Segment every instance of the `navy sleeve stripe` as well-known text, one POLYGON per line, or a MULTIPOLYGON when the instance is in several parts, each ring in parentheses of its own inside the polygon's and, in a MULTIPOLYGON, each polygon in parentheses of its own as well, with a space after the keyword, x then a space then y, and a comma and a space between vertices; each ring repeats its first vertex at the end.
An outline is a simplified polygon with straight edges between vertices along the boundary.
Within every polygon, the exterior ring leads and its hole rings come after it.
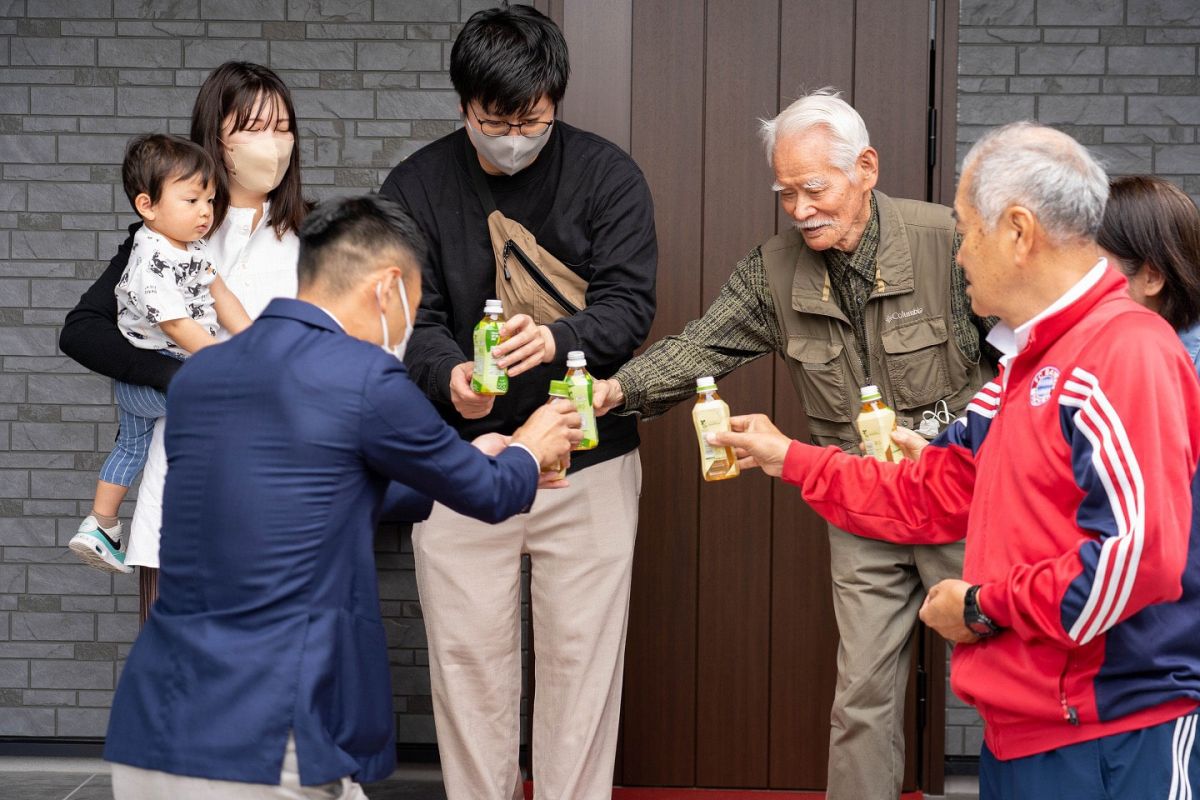
MULTIPOLYGON (((1119 621, 1132 590, 1144 544, 1145 522, 1145 493, 1140 467, 1122 422, 1095 376, 1080 368, 1074 368, 1060 395, 1059 404, 1076 410, 1070 419, 1083 441, 1073 437, 1072 447, 1088 457, 1075 459, 1077 484, 1086 492, 1103 491, 1116 527, 1116 535, 1101 536, 1103 543, 1094 567, 1095 571, 1082 609, 1071 625, 1068 634, 1075 641, 1083 645, 1119 621)), ((1087 581, 1086 571, 1077 580, 1087 581)))
POLYGON ((992 420, 999 411, 1001 386, 997 381, 990 381, 978 391, 967 405, 962 416, 955 419, 931 444, 938 446, 957 445, 971 449, 972 453, 977 453, 985 438, 992 420))

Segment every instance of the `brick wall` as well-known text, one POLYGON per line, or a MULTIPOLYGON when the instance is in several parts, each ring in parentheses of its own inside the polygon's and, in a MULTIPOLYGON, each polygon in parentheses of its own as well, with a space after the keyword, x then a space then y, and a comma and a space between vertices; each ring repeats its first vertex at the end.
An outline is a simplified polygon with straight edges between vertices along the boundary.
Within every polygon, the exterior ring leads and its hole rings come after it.
MULTIPOLYGON (((487 0, 0 0, 0 387, 0 736, 103 736, 115 681, 138 627, 134 576, 112 577, 80 565, 64 548, 89 505, 98 469, 112 442, 116 427, 111 385, 62 356, 55 345, 61 321, 124 238, 124 227, 134 219, 119 184, 119 165, 125 141, 131 134, 161 130, 185 134, 196 90, 211 68, 230 58, 258 61, 278 71, 295 93, 305 185, 314 199, 377 188, 392 165, 425 143, 453 129, 458 111, 446 72, 451 41, 464 20, 487 0)), ((379 539, 380 586, 387 623, 401 741, 434 741, 425 653, 409 540, 391 529, 379 539)))
MULTIPOLYGON (((1153 173, 1172 180, 1200 200, 1200 145, 1196 142, 1200 119, 1200 83, 1197 52, 1200 41, 1200 3, 1195 0, 962 0, 960 10, 958 102, 958 157, 960 163, 971 143, 991 126, 1021 119, 1033 119, 1061 128, 1089 147, 1111 174, 1153 173)), ((947 755, 978 755, 982 732, 976 713, 948 692, 947 755)))
POLYGON ((1090 148, 1113 174, 1153 173, 1172 179, 1195 197, 1200 196, 1200 145, 1196 144, 1196 131, 1200 121, 1200 82, 1196 49, 1200 42, 1200 4, 1193 0, 962 0, 959 43, 958 134, 960 160, 969 146, 989 126, 1018 119, 1034 119, 1062 128, 1090 148))

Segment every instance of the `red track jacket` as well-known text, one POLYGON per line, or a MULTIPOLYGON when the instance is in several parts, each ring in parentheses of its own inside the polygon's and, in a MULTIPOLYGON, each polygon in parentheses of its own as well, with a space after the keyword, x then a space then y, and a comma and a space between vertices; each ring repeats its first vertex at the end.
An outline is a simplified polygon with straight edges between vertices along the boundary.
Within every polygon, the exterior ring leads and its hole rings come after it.
POLYGON ((1128 299, 1125 279, 1113 270, 1098 268, 1102 273, 1074 302, 1034 322, 1027 342, 918 461, 895 465, 793 442, 781 477, 803 488, 803 497, 833 524, 860 535, 900 543, 945 543, 966 537, 964 580, 981 585, 979 607, 1005 630, 990 639, 953 648, 951 674, 954 692, 977 707, 986 724, 985 742, 996 758, 1010 759, 1168 721, 1193 710, 1200 700, 1200 530, 1193 520, 1193 502, 1200 499, 1195 469, 1200 458, 1200 383, 1177 335, 1159 316, 1128 299))

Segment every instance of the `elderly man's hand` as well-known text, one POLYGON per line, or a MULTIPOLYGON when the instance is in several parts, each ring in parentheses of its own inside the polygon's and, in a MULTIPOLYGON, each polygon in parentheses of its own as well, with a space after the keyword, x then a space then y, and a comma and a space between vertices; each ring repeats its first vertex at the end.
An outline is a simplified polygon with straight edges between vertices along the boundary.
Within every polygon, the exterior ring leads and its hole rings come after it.
POLYGON ((602 416, 610 411, 624 404, 624 396, 620 383, 615 379, 594 380, 593 389, 593 403, 596 416, 602 416))
POLYGON ((919 614, 920 619, 944 638, 955 643, 971 643, 979 641, 979 637, 966 627, 964 619, 965 594, 971 585, 964 580, 946 579, 935 585, 929 592, 923 604, 919 614))
MULTIPOLYGON (((897 426, 891 433, 891 438, 901 450, 904 457, 913 461, 919 460, 921 452, 929 443, 925 438, 913 431, 903 426, 897 426)), ((866 453, 866 445, 860 441, 857 447, 861 453, 866 453)))
POLYGON ((730 421, 731 432, 707 433, 707 441, 712 445, 734 447, 740 469, 759 467, 767 474, 776 477, 781 475, 784 461, 792 440, 778 430, 765 414, 748 415, 732 417, 730 421))
POLYGON ((924 437, 905 427, 899 426, 891 432, 891 438, 900 448, 906 458, 913 461, 919 460, 921 452, 930 443, 924 437))

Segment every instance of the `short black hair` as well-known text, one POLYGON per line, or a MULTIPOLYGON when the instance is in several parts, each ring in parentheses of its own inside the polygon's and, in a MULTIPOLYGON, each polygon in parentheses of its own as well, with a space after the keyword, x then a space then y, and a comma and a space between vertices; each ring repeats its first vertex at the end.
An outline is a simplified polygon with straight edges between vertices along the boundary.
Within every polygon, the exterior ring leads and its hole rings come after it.
POLYGON ((423 235, 413 219, 400 205, 372 192, 366 195, 333 199, 321 203, 305 218, 298 232, 300 242, 298 262, 299 287, 304 288, 319 282, 334 293, 344 292, 353 287, 359 275, 374 270, 382 259, 407 256, 409 263, 397 262, 407 275, 410 269, 422 270, 427 255, 427 245, 423 235))
POLYGON ((135 200, 138 195, 144 193, 148 195, 152 203, 158 203, 166 184, 173 180, 188 180, 198 175, 206 184, 214 184, 218 179, 218 172, 212 157, 200 146, 182 137, 168 134, 149 134, 133 137, 127 145, 122 166, 123 188, 132 206, 137 211, 135 200))
POLYGON ((557 106, 564 95, 569 77, 569 61, 566 41, 557 25, 549 18, 529 5, 505 6, 478 11, 469 18, 452 47, 450 71, 451 80, 465 110, 471 101, 478 101, 486 113, 508 116, 530 111, 544 94, 557 106))

